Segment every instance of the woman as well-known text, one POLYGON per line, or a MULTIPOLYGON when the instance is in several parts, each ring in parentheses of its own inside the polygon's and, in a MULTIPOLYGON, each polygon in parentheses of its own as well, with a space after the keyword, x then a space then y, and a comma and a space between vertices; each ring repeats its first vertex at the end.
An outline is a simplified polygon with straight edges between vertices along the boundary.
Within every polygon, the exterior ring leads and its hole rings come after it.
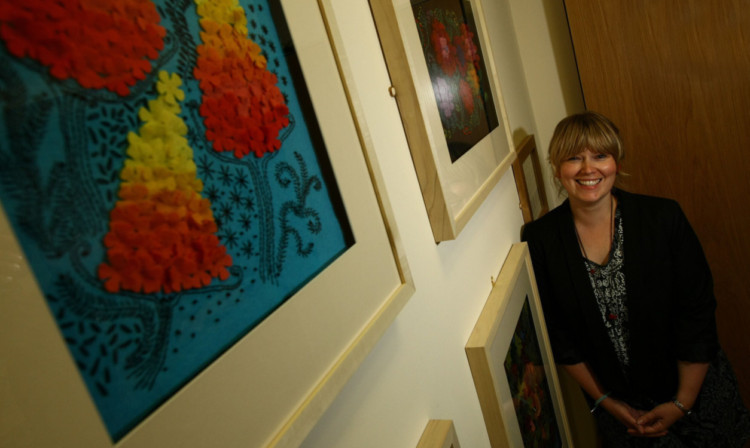
POLYGON ((616 188, 624 152, 617 127, 601 114, 588 112, 567 117, 559 123, 550 142, 549 157, 556 178, 569 197, 563 204, 524 228, 523 239, 528 242, 555 359, 580 385, 590 400, 605 447, 739 447, 750 438, 750 418, 740 399, 734 374, 718 343, 714 313, 716 305, 711 274, 700 244, 679 205, 671 200, 633 194, 616 188))

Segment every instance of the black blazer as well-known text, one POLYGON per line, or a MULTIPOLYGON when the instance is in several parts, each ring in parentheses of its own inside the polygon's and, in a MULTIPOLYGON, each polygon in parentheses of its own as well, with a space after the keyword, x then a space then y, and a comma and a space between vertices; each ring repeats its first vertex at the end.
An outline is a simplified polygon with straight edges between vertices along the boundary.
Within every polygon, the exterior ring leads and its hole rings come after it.
POLYGON ((715 300, 711 273, 698 239, 677 202, 671 200, 634 194, 615 190, 623 222, 624 268, 629 318, 631 370, 628 379, 622 372, 602 320, 577 241, 569 201, 565 202, 538 220, 525 225, 521 238, 528 243, 548 329, 556 362, 563 364, 588 363, 604 388, 624 399, 645 395, 657 401, 665 401, 673 397, 677 389, 677 361, 710 362, 719 349, 715 320, 715 300))

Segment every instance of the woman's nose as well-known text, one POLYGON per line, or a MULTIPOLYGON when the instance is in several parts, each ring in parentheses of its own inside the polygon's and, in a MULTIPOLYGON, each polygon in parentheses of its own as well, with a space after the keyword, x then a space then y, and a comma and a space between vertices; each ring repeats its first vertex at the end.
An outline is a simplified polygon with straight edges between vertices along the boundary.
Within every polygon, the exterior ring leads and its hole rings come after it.
POLYGON ((586 157, 584 157, 581 162, 581 170, 585 172, 587 172, 591 167, 591 165, 589 159, 586 157))

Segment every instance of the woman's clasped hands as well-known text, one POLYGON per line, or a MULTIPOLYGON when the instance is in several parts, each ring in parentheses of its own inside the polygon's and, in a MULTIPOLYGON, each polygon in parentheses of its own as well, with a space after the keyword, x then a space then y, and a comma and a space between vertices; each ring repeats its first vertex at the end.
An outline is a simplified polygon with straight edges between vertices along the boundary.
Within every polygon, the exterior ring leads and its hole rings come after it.
POLYGON ((636 409, 624 402, 610 397, 601 404, 609 413, 626 426, 629 434, 633 436, 646 437, 661 437, 667 434, 669 428, 678 420, 684 416, 683 412, 671 402, 663 403, 648 411, 636 409))

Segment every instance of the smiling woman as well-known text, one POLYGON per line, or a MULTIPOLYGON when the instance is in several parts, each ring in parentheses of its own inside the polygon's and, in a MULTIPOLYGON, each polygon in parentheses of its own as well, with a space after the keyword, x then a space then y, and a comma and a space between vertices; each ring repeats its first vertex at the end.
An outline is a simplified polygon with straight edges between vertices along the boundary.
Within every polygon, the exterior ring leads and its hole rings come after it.
POLYGON ((595 152, 586 148, 584 151, 565 160, 557 169, 557 177, 567 192, 570 201, 579 201, 583 205, 609 199, 609 193, 614 185, 618 169, 615 160, 610 154, 595 152))
POLYGON ((711 273, 698 240, 677 201, 634 194, 615 188, 624 151, 618 129, 609 119, 592 111, 564 118, 558 125, 550 143, 549 157, 556 178, 569 197, 563 204, 525 227, 522 238, 528 242, 555 359, 571 375, 588 395, 605 447, 684 447, 682 440, 691 440, 691 446, 716 446, 737 447, 750 438, 750 418, 740 399, 734 374, 718 343, 714 312, 716 304, 711 273))
POLYGON ((625 156, 624 146, 618 128, 607 118, 600 114, 593 112, 588 112, 561 121, 558 125, 550 142, 549 155, 549 161, 554 169, 555 177, 559 179, 561 166, 565 161, 580 159, 583 153, 587 151, 593 155, 610 155, 616 165, 618 175, 621 163, 625 156))

